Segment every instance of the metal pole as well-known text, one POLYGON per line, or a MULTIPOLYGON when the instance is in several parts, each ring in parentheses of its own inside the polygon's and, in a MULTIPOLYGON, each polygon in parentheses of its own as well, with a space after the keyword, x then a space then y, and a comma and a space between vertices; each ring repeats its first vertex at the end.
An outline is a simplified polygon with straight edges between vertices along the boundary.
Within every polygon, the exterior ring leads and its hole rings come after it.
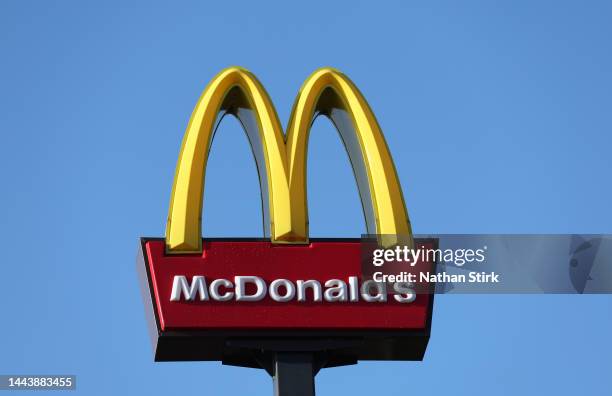
POLYGON ((273 383, 275 396, 314 396, 315 392, 314 375, 315 377, 314 358, 313 352, 276 352, 274 356, 274 367, 273 383))

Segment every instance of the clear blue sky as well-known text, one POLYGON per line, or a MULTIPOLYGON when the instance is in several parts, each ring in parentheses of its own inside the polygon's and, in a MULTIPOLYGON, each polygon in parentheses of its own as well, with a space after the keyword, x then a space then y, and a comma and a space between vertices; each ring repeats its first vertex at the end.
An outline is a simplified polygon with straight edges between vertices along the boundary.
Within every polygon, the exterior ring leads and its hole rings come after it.
MULTIPOLYGON (((106 395, 112 392, 152 395, 185 394, 271 394, 271 381, 263 371, 226 367, 216 363, 153 363, 134 264, 138 236, 163 236, 173 174, 182 136, 193 106, 208 80, 224 67, 237 64, 251 69, 265 84, 285 124, 299 85, 316 67, 336 66, 353 79, 373 107, 394 155, 415 233, 611 233, 612 107, 612 6, 610 2, 511 1, 501 2, 328 2, 188 2, 85 5, 81 2, 3 1, 0 7, 0 162, 1 186, 0 374, 77 373, 79 394, 106 395)), ((437 296, 430 345, 424 363, 369 363, 322 371, 317 378, 318 394, 459 395, 609 394, 612 383, 612 296, 453 296, 437 296)), ((211 156, 205 200, 204 236, 261 236, 256 169, 236 120, 224 122, 211 156)), ((316 121, 309 152, 311 234, 317 236, 357 236, 365 229, 357 193, 341 143, 326 120, 316 121)))

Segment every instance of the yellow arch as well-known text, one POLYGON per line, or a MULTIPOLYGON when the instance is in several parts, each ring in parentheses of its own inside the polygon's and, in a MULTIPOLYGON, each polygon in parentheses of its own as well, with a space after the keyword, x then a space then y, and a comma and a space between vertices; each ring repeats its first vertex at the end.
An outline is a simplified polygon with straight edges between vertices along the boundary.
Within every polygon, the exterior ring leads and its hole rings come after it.
POLYGON ((220 72, 207 86, 194 109, 183 140, 175 175, 166 230, 166 244, 168 253, 188 253, 201 252, 201 220, 205 170, 209 150, 220 114, 232 114, 239 118, 246 130, 257 161, 262 191, 268 198, 268 206, 263 205, 269 219, 269 234, 273 243, 308 243, 308 223, 306 189, 306 164, 308 136, 314 118, 320 114, 328 116, 340 131, 356 175, 368 226, 368 232, 393 236, 385 244, 396 243, 394 236, 401 235, 411 243, 411 230, 400 186, 392 159, 379 126, 369 106, 359 91, 347 77, 335 69, 325 68, 315 71, 304 83, 295 101, 285 140, 276 111, 264 88, 254 75, 242 68, 233 67, 220 72))

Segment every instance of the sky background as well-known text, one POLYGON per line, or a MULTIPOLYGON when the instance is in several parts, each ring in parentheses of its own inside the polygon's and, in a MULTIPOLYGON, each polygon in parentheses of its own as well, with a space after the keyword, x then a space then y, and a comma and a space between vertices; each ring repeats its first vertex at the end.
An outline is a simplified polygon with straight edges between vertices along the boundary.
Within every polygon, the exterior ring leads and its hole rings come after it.
MULTIPOLYGON (((0 374, 77 374, 78 393, 90 395, 125 394, 271 395, 271 380, 263 371, 222 366, 218 363, 153 363, 135 266, 138 236, 163 236, 173 174, 184 130, 196 100, 208 81, 225 66, 241 65, 256 73, 270 94, 284 126, 300 83, 317 67, 332 66, 344 71, 363 92, 377 116, 395 160, 415 233, 612 233, 612 165, 612 3, 604 1, 408 2, 167 2, 100 3, 24 1, 0 3, 0 240, 4 245, 0 260, 0 374)), ((612 296, 486 295, 436 297, 431 341, 424 362, 373 362, 322 371, 317 377, 317 394, 456 395, 605 395, 612 386, 612 296)), ((259 189, 247 140, 233 118, 223 122, 210 158, 205 191, 204 236, 262 236, 259 189)), ((311 236, 358 236, 365 230, 357 190, 340 140, 327 120, 316 120, 309 147, 308 180, 311 236)))

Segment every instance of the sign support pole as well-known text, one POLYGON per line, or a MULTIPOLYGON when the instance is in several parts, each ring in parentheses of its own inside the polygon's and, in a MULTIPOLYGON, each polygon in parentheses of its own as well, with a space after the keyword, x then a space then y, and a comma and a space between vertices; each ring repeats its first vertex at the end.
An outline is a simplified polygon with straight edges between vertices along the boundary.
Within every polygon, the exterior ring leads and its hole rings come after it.
POLYGON ((314 364, 314 354, 311 352, 276 352, 274 356, 273 377, 274 396, 315 396, 315 383, 314 378, 316 374, 314 364))

